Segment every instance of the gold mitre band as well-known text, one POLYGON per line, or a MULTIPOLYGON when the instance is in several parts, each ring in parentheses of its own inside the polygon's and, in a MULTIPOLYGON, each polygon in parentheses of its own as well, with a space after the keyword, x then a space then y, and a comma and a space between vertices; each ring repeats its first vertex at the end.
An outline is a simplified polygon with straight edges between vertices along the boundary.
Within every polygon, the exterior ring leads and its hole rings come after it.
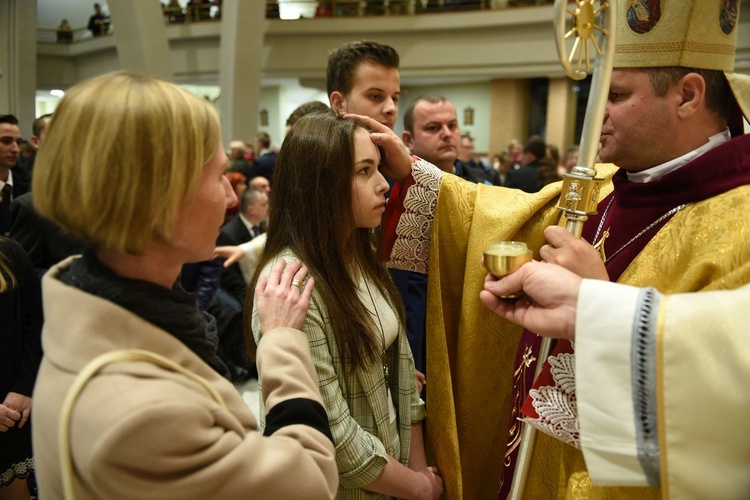
POLYGON ((614 61, 614 67, 659 67, 678 66, 714 70, 733 71, 738 27, 739 0, 625 0, 618 3, 619 13, 614 61))

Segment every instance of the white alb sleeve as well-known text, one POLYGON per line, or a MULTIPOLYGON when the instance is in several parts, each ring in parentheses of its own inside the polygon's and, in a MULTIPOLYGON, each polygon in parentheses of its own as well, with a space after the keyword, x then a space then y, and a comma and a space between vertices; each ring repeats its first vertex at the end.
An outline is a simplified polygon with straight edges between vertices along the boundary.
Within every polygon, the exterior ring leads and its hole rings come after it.
POLYGON ((577 403, 579 412, 581 445, 588 471, 593 483, 600 486, 648 486, 645 473, 638 459, 633 392, 631 360, 633 325, 638 306, 640 288, 596 280, 583 280, 578 301, 575 342, 577 403))

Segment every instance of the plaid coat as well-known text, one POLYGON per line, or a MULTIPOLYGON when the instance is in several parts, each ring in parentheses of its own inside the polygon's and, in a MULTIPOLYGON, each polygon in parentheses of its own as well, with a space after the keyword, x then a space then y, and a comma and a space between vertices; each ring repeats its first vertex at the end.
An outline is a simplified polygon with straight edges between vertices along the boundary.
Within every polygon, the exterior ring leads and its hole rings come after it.
MULTIPOLYGON (((407 466, 411 441, 411 424, 425 419, 424 403, 417 394, 414 362, 403 325, 398 325, 398 336, 387 350, 390 373, 390 386, 397 417, 394 423, 390 420, 385 377, 380 362, 349 375, 344 372, 326 307, 317 291, 313 291, 306 320, 302 330, 308 337, 319 385, 334 441, 340 483, 337 498, 354 499, 387 498, 360 488, 373 481, 385 468, 388 454, 407 466)), ((284 251, 263 269, 262 274, 268 276, 277 259, 283 258, 289 263, 297 258, 291 251, 284 251)), ((257 342, 260 337, 258 316, 254 313, 252 323, 253 334, 257 342)), ((260 419, 263 428, 265 411, 261 398, 260 419)), ((261 391, 263 377, 260 372, 261 391)))

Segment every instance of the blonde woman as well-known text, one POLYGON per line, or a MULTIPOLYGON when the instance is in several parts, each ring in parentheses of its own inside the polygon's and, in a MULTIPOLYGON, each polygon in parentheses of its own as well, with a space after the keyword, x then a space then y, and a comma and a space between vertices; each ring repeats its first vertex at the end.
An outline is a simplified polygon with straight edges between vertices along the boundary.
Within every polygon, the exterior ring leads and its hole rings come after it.
POLYGON ((35 167, 34 198, 38 211, 92 248, 52 268, 43 281, 46 320, 43 332, 45 352, 34 395, 34 442, 41 498, 63 498, 65 478, 72 479, 72 490, 78 499, 125 498, 332 498, 337 486, 333 449, 306 339, 300 330, 310 294, 290 285, 294 279, 304 279, 307 271, 297 263, 280 262, 257 288, 260 322, 265 334, 258 350, 258 362, 269 375, 262 386, 270 425, 264 436, 257 432, 257 422, 233 386, 218 373, 224 369, 216 354, 216 323, 198 310, 195 296, 182 290, 177 279, 183 264, 210 259, 226 208, 237 200, 224 174, 227 160, 221 144, 218 116, 210 105, 169 83, 122 72, 96 77, 73 87, 59 103, 35 167), (85 385, 69 411, 62 403, 75 379, 92 360, 126 348, 150 352, 147 361, 125 361, 107 365, 85 385), (60 450, 60 420, 69 416, 69 449, 60 450), (62 466, 72 461, 70 473, 62 466))

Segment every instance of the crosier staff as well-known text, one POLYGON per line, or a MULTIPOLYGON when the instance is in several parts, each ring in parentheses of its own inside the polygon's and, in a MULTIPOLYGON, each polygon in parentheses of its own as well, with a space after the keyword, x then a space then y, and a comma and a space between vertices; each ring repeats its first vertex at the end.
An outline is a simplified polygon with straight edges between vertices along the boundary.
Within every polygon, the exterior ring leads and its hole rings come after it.
MULTIPOLYGON (((593 7, 596 0, 576 0, 575 10, 568 7, 568 0, 555 0, 555 14, 554 23, 556 47, 565 73, 574 80, 583 80, 591 69, 589 45, 592 45, 597 55, 594 64, 592 83, 584 119, 577 166, 563 176, 563 185, 556 209, 563 211, 565 226, 571 233, 580 238, 584 223, 590 215, 596 214, 599 191, 603 179, 596 179, 595 163, 609 90, 613 63, 617 19, 616 0, 601 3, 598 8, 593 7), (572 29, 566 32, 566 14, 572 15, 572 29), (566 40, 575 37, 572 49, 568 55, 566 40), (597 15, 604 26, 597 25, 597 15), (572 64, 576 59, 576 69, 572 64), (585 64, 585 71, 581 68, 585 64)), ((537 430, 529 424, 523 426, 516 468, 514 472, 509 498, 513 500, 522 499, 536 437, 537 430)), ((541 344, 534 378, 539 375, 551 349, 551 339, 545 337, 541 344)))

